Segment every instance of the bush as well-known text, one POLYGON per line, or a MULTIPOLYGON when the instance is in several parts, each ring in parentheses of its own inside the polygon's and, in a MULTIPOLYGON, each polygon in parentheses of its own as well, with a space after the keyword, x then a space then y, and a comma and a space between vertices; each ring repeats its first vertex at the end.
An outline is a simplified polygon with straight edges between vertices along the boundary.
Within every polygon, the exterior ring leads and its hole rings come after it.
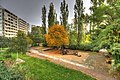
POLYGON ((77 49, 77 45, 69 45, 68 48, 74 50, 76 50, 77 49))
POLYGON ((9 47, 11 43, 11 39, 8 39, 10 38, 0 36, 0 48, 4 48, 9 47))
POLYGON ((28 49, 30 44, 32 44, 32 40, 28 37, 27 36, 24 32, 20 31, 18 31, 17 36, 18 37, 13 38, 12 41, 11 45, 8 50, 8 52, 15 52, 22 53, 26 53, 27 49, 28 49))
POLYGON ((91 51, 93 47, 92 44, 86 44, 88 45, 84 45, 84 50, 87 51, 91 51))
POLYGON ((23 80, 23 78, 21 74, 18 73, 20 72, 15 71, 17 70, 11 69, 7 69, 4 64, 5 63, 0 62, 0 80, 23 80))
POLYGON ((117 69, 120 69, 120 44, 118 43, 113 43, 115 44, 111 45, 111 50, 110 50, 113 56, 113 61, 114 59, 113 66, 114 67, 117 69))
POLYGON ((90 51, 92 47, 92 45, 90 44, 80 44, 78 45, 69 45, 69 48, 75 50, 79 50, 90 51))

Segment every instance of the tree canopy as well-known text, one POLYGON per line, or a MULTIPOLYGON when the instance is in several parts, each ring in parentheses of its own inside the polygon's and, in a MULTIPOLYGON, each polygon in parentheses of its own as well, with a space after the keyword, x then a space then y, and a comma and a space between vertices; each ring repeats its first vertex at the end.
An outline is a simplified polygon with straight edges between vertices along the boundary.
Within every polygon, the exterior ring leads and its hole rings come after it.
POLYGON ((67 33, 64 28, 64 26, 58 25, 54 25, 48 29, 48 34, 45 35, 46 41, 49 47, 50 46, 57 46, 58 47, 63 45, 67 45, 68 43, 68 37, 67 33))

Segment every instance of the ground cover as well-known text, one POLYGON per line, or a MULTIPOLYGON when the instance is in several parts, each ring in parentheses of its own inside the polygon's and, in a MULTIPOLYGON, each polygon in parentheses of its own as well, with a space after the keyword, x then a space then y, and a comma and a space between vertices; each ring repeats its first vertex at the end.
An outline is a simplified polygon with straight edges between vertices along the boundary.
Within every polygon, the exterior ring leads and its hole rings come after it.
POLYGON ((20 64, 18 68, 20 69, 21 67, 25 69, 26 73, 25 75, 29 77, 27 78, 31 78, 33 80, 33 79, 36 80, 94 80, 96 79, 92 78, 91 77, 86 75, 81 72, 70 69, 65 68, 59 65, 57 65, 46 60, 42 60, 26 56, 27 55, 20 55, 19 57, 24 60, 25 60, 25 63, 20 64), (32 78, 31 76, 32 74, 32 78))
MULTIPOLYGON (((30 57, 24 54, 19 54, 19 58, 25 61, 26 62, 16 65, 11 65, 13 66, 23 75, 26 80, 29 80, 27 79, 32 80, 63 80, 61 79, 66 80, 95 80, 95 79, 87 75, 82 73, 83 72, 72 70, 73 69, 68 69, 63 67, 59 65, 57 65, 46 60, 43 60, 30 57)), ((3 56, 7 54, 5 52, 1 52, 0 55, 1 59, 5 60, 3 61, 8 60, 9 60, 15 61, 11 64, 15 64, 15 62, 16 56, 18 56, 14 53, 13 55, 12 53, 12 57, 8 59, 4 58, 3 56)), ((8 64, 9 66, 10 64, 10 63, 8 64)))

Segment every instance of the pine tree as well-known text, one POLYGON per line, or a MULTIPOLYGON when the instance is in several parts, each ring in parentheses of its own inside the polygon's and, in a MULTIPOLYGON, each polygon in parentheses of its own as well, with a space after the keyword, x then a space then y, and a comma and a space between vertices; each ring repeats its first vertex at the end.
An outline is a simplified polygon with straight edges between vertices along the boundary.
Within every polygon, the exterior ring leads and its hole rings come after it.
POLYGON ((83 0, 76 0, 74 7, 76 17, 77 21, 77 27, 78 31, 77 29, 78 33, 77 42, 78 44, 81 43, 82 39, 82 35, 83 23, 82 25, 83 21, 83 16, 84 14, 83 13, 84 9, 83 4, 83 0))
POLYGON ((50 27, 55 24, 55 15, 56 13, 55 12, 53 3, 50 3, 48 16, 48 27, 50 27))
POLYGON ((46 34, 46 9, 45 4, 42 8, 42 27, 44 27, 43 30, 43 34, 46 34))
POLYGON ((61 2, 61 8, 60 6, 61 16, 60 15, 61 22, 61 26, 62 24, 65 28, 66 30, 67 28, 68 20, 69 12, 68 7, 68 3, 67 5, 65 0, 62 1, 64 2, 61 2))

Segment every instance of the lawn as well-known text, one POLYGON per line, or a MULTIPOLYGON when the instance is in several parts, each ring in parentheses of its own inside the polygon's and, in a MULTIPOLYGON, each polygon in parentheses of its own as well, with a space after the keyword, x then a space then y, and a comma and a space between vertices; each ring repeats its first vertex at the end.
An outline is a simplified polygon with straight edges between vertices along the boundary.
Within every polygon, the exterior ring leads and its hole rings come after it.
MULTIPOLYGON (((47 60, 43 60, 35 58, 30 57, 24 54, 20 54, 19 57, 19 58, 24 60, 25 62, 20 64, 16 66, 16 69, 20 71, 20 73, 22 73, 25 78, 25 80, 95 80, 95 79, 87 75, 82 73, 82 72, 70 69, 65 68, 59 65, 53 64, 55 63, 50 62, 47 60)), ((12 58, 10 59, 15 60, 16 56, 16 54, 12 54, 12 58)), ((3 55, 0 55, 2 58, 4 54, 4 53, 1 54, 3 55)))
POLYGON ((22 70, 26 70, 22 72, 26 72, 26 79, 27 77, 32 79, 33 80, 96 80, 90 77, 91 76, 86 75, 81 72, 65 68, 59 65, 57 65, 46 60, 42 60, 26 56, 27 55, 21 55, 18 57, 26 61, 25 62, 25 63, 20 64, 18 68, 20 69, 21 68, 22 70))

